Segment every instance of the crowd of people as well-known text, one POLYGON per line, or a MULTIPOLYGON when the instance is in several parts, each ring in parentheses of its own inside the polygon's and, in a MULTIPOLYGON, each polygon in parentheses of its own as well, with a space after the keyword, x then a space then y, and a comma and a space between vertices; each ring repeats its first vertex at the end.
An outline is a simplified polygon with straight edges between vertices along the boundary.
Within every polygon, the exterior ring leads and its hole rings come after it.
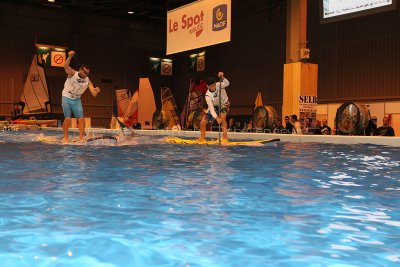
MULTIPOLYGON (((327 119, 317 120, 318 119, 305 118, 303 125, 295 114, 294 115, 286 116, 285 115, 283 123, 281 119, 278 119, 271 129, 261 129, 264 132, 284 134, 301 134, 324 135, 328 135, 341 134, 339 130, 333 129, 329 126, 327 119)), ((390 121, 388 117, 383 118, 382 126, 377 127, 375 123, 371 120, 370 124, 365 131, 364 135, 373 136, 395 136, 394 129, 390 125, 390 121)), ((229 118, 228 131, 231 132, 244 132, 242 131, 251 132, 257 132, 261 130, 259 129, 253 129, 251 119, 249 122, 237 121, 233 118, 229 118)))

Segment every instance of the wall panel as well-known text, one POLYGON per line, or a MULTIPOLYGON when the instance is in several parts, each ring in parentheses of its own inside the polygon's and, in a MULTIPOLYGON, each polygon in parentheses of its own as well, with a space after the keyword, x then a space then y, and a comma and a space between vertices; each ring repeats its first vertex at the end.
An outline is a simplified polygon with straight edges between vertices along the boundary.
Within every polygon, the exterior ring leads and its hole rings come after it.
POLYGON ((326 24, 319 24, 319 10, 318 1, 309 1, 308 12, 308 25, 307 34, 311 51, 311 61, 319 65, 318 95, 319 101, 323 103, 348 100, 361 101, 393 99, 400 99, 400 81, 399 77, 400 69, 400 29, 400 14, 399 10, 326 24))
MULTIPOLYGON (((129 88, 138 88, 139 77, 150 77, 158 107, 160 106, 159 89, 161 85, 169 86, 175 97, 179 109, 181 109, 187 96, 190 78, 205 78, 211 75, 215 76, 221 69, 232 83, 228 92, 232 106, 231 115, 250 115, 258 91, 262 91, 264 103, 274 106, 280 114, 282 105, 283 77, 283 67, 285 62, 286 14, 286 1, 282 1, 282 6, 252 11, 245 15, 232 18, 232 33, 231 42, 177 54, 170 56, 174 61, 173 77, 163 77, 148 72, 148 56, 165 57, 165 28, 163 24, 153 24, 135 21, 126 21, 86 16, 75 17, 71 14, 58 10, 22 8, 0 3, 0 115, 9 115, 14 102, 18 102, 33 54, 35 42, 67 46, 77 51, 79 60, 91 66, 91 80, 102 88, 102 93, 96 98, 91 98, 88 92, 83 98, 86 113, 93 117, 92 125, 105 124, 113 101, 114 87, 129 88), (190 72, 188 65, 189 55, 206 50, 206 72, 190 72)), ((400 10, 326 24, 320 24, 318 1, 308 1, 308 24, 307 28, 308 46, 311 50, 310 62, 318 64, 318 95, 320 103, 338 103, 348 100, 369 102, 400 99, 400 10)), ((51 69, 47 71, 52 103, 56 112, 61 111, 60 102, 65 75, 62 69, 51 69)))
MULTIPOLYGON (((10 5, 0 5, 1 14, 0 29, 0 116, 9 116, 13 107, 12 103, 19 102, 24 84, 31 61, 35 51, 34 42, 45 44, 65 46, 77 51, 77 57, 81 63, 87 64, 91 67, 90 78, 95 86, 99 86, 102 91, 95 99, 87 91, 82 98, 86 115, 93 117, 95 127, 97 122, 105 126, 105 116, 108 122, 111 116, 115 87, 126 88, 137 88, 140 77, 148 76, 148 56, 161 53, 164 41, 160 38, 161 28, 148 23, 86 16, 81 18, 72 18, 70 14, 61 10, 35 9, 10 5)), ((46 71, 50 96, 54 112, 61 112, 61 93, 66 76, 63 68, 48 67, 46 71)), ((71 66, 75 69, 79 68, 77 61, 73 60, 71 66)))

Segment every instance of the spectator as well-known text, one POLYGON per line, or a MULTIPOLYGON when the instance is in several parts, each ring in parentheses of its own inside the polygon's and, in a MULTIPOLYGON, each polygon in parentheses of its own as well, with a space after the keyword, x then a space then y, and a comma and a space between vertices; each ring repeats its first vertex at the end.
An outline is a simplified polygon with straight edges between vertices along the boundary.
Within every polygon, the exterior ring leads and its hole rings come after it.
POLYGON ((376 117, 372 117, 369 121, 366 129, 365 130, 365 135, 368 136, 372 136, 376 135, 377 131, 377 119, 376 117))
POLYGON ((230 132, 234 132, 236 127, 235 121, 232 117, 229 121, 228 130, 230 132))
POLYGON ((395 134, 394 129, 390 126, 389 125, 389 119, 388 117, 384 117, 383 120, 383 126, 382 126, 377 129, 377 134, 375 135, 382 136, 395 136, 395 134))
POLYGON ((315 120, 313 124, 313 127, 311 129, 312 133, 310 134, 318 135, 322 135, 321 126, 321 124, 319 120, 315 120))
POLYGON ((253 125, 252 118, 251 118, 247 125, 247 127, 243 129, 249 132, 252 132, 253 128, 253 125))
POLYGON ((237 121, 235 123, 235 131, 240 131, 241 129, 240 123, 241 122, 237 121))
POLYGON ((289 116, 285 116, 284 121, 285 119, 285 129, 289 134, 292 133, 293 128, 293 124, 290 121, 290 120, 289 116))
POLYGON ((310 118, 305 118, 305 122, 304 129, 303 133, 306 134, 313 134, 313 130, 312 119, 310 118))
POLYGON ((293 114, 292 116, 291 114, 291 124, 293 124, 293 127, 292 134, 301 134, 303 133, 300 121, 297 119, 297 115, 293 114))
POLYGON ((330 127, 327 125, 327 121, 328 120, 324 119, 323 118, 322 123, 321 131, 323 135, 331 135, 332 131, 330 127))
POLYGON ((136 118, 135 119, 134 117, 133 122, 132 128, 135 129, 141 129, 141 123, 138 122, 136 118))
POLYGON ((282 133, 282 132, 285 128, 283 127, 282 122, 281 120, 278 120, 276 125, 274 125, 273 132, 274 133, 282 133))

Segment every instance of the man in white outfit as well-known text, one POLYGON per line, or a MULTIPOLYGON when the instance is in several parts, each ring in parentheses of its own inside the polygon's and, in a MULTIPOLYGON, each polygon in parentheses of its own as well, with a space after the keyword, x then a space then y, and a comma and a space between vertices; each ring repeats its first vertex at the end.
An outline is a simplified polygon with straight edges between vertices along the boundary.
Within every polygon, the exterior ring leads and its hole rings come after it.
POLYGON ((207 91, 205 97, 208 107, 206 114, 202 118, 200 125, 200 131, 201 133, 198 142, 205 142, 205 138, 206 130, 207 123, 212 122, 216 120, 218 124, 221 124, 222 132, 223 134, 222 139, 223 143, 228 141, 227 136, 227 123, 226 118, 230 103, 225 89, 229 85, 229 81, 225 78, 223 72, 219 72, 218 75, 220 81, 216 82, 214 78, 211 77, 207 79, 207 91), (221 106, 219 106, 219 94, 221 94, 221 106), (216 112, 220 112, 219 116, 216 112))
POLYGON ((64 69, 68 76, 64 84, 64 88, 62 92, 62 106, 65 119, 63 123, 63 129, 64 135, 63 142, 68 144, 68 131, 70 127, 72 114, 78 119, 79 129, 79 139, 82 140, 84 133, 84 122, 83 109, 81 100, 81 96, 85 91, 87 87, 95 98, 100 91, 100 87, 94 87, 88 76, 90 69, 84 65, 80 66, 79 71, 76 71, 70 67, 71 58, 75 55, 75 51, 71 51, 68 53, 68 57, 64 64, 64 69))

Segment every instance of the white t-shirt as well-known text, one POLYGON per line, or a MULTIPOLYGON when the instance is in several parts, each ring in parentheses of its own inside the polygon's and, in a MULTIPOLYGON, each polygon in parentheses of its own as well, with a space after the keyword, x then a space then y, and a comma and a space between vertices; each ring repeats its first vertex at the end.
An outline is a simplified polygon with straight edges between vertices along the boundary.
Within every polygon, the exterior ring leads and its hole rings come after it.
POLYGON ((303 133, 300 121, 296 121, 293 125, 292 134, 301 134, 303 133))
POLYGON ((228 103, 228 97, 225 88, 230 84, 228 80, 224 77, 222 83, 218 82, 216 84, 216 89, 213 93, 209 90, 207 90, 205 97, 206 101, 208 105, 208 109, 207 112, 211 111, 211 115, 216 119, 217 115, 215 111, 214 106, 219 106, 219 92, 221 92, 221 104, 222 106, 228 103))
POLYGON ((81 96, 85 91, 88 87, 89 83, 89 79, 88 77, 84 78, 81 78, 78 71, 75 71, 74 75, 70 77, 67 77, 67 78, 64 84, 64 88, 62 92, 62 95, 71 99, 77 99, 81 97, 81 96))

